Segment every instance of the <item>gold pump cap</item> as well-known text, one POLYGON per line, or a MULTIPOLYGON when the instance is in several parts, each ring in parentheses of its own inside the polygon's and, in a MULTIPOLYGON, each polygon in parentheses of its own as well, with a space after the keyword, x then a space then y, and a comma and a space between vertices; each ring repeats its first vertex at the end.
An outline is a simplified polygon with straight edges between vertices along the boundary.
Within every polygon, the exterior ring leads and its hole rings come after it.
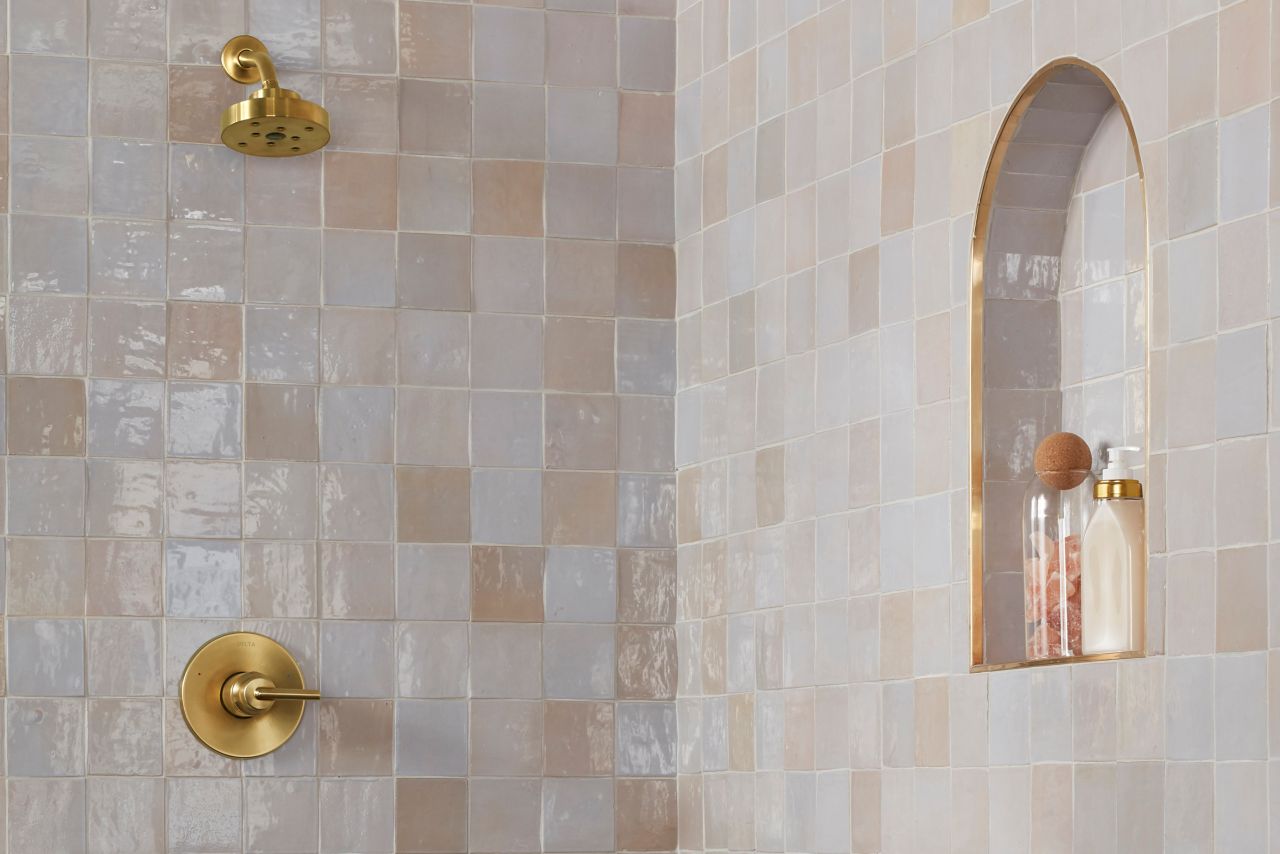
POLYGON ((1140 481, 1133 479, 1116 479, 1114 480, 1101 480, 1096 482, 1094 488, 1094 498, 1100 500, 1125 499, 1143 499, 1143 491, 1140 481))
POLYGON ((1105 449, 1106 465, 1094 488, 1094 498, 1100 500, 1125 499, 1140 499, 1144 496, 1141 483, 1133 477, 1133 468, 1127 464, 1129 458, 1137 457, 1142 449, 1130 446, 1110 447, 1105 449))

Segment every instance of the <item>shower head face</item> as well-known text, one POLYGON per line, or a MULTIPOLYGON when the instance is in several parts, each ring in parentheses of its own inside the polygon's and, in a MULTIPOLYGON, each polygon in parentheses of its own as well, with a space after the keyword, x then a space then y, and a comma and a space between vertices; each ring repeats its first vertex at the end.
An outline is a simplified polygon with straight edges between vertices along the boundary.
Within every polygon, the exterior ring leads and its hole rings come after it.
POLYGON ((234 150, 250 155, 272 157, 300 156, 323 148, 330 139, 328 112, 323 108, 301 98, 288 89, 262 90, 246 100, 234 104, 223 112, 221 138, 223 143, 234 150))

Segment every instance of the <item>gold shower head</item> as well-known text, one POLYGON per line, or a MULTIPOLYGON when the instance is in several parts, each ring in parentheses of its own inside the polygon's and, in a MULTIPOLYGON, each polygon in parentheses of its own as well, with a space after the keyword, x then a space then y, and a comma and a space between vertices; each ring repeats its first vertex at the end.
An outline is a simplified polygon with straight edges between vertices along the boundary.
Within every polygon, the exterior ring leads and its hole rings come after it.
POLYGON ((248 98, 227 108, 221 116, 221 139, 228 147, 249 155, 276 157, 298 156, 319 150, 330 140, 328 112, 322 107, 302 98, 297 92, 280 87, 274 65, 263 43, 251 35, 239 35, 228 41, 221 52, 222 67, 232 79, 245 85, 261 81, 262 87, 248 98))

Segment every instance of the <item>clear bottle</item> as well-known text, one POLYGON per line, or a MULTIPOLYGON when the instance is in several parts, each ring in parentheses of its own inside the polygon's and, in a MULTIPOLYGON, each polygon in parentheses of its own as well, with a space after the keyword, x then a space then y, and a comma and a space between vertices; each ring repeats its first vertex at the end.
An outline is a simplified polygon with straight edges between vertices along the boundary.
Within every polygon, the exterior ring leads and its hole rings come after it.
POLYGON ((1136 651, 1143 649, 1145 630, 1146 551, 1144 506, 1142 484, 1134 477, 1132 466, 1126 464, 1130 455, 1137 455, 1141 450, 1133 447, 1116 447, 1107 449, 1107 464, 1094 489, 1097 506, 1085 534, 1083 550, 1082 605, 1083 651, 1088 654, 1136 651))
POLYGON ((1092 507, 1093 479, 1091 472, 1086 469, 1038 470, 1028 485, 1024 497, 1023 522, 1024 600, 1026 627, 1026 658, 1030 660, 1075 656, 1081 654, 1080 549, 1092 507))

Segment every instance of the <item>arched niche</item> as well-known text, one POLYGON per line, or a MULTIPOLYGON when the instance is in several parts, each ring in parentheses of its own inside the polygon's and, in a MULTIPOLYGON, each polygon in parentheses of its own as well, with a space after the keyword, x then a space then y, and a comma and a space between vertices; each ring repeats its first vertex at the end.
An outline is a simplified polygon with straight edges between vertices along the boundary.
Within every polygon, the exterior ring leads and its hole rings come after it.
POLYGON ((1038 440, 1059 429, 1084 435, 1098 460, 1100 447, 1129 444, 1147 449, 1149 267, 1146 202, 1141 159, 1130 115, 1114 84, 1096 67, 1078 58, 1062 58, 1039 70, 1014 100, 992 147, 976 212, 971 257, 971 665, 978 670, 1019 666, 1025 663, 1021 534, 1022 501, 1038 440))

